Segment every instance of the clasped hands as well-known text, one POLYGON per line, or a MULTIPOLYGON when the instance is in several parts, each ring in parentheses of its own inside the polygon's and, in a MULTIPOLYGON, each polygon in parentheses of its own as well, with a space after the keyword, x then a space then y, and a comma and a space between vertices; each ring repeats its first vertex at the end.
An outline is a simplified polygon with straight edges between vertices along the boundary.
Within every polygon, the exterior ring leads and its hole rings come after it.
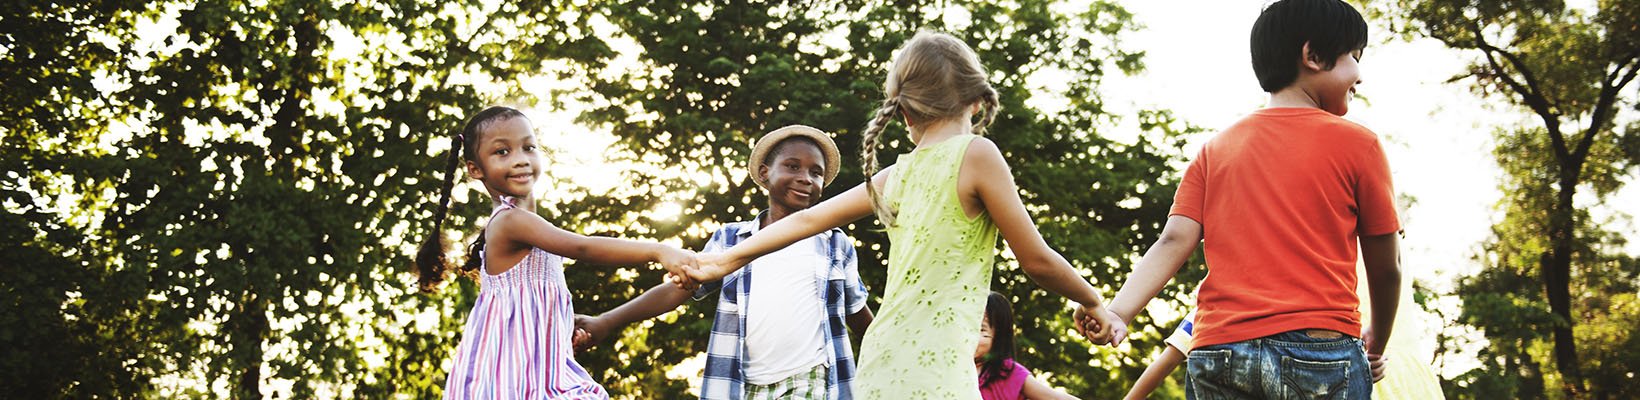
POLYGON ((732 265, 722 253, 698 253, 682 249, 678 254, 662 258, 659 262, 667 271, 666 281, 686 290, 695 290, 701 283, 719 280, 740 265, 732 265))
MULTIPOLYGON (((719 280, 743 264, 730 259, 722 253, 697 253, 681 249, 659 260, 667 271, 667 281, 685 290, 695 290, 701 283, 719 280)), ((1118 345, 1128 334, 1126 324, 1123 319, 1105 307, 1078 304, 1073 315, 1076 331, 1095 345, 1118 345)))

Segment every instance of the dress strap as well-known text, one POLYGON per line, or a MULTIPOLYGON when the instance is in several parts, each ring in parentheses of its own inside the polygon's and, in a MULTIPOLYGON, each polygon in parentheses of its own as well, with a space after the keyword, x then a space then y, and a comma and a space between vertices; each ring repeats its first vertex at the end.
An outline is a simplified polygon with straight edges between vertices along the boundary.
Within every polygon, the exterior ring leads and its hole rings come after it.
POLYGON ((491 215, 492 219, 494 217, 502 211, 509 209, 516 208, 516 198, 511 196, 499 196, 500 202, 499 206, 495 207, 491 215))

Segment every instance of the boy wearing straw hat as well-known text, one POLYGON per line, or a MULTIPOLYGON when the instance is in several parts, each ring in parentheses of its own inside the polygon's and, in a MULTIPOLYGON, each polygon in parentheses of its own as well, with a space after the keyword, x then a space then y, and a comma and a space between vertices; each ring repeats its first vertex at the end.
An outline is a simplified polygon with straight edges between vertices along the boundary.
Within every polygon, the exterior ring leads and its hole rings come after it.
MULTIPOLYGON (((767 398, 850 399, 855 367, 847 329, 862 334, 873 318, 866 304, 867 291, 858 274, 855 249, 852 240, 839 229, 832 229, 757 259, 742 270, 693 291, 694 299, 701 299, 715 291, 720 293, 709 345, 700 397, 704 399, 752 399, 767 398)), ((840 161, 839 151, 829 135, 809 126, 791 125, 769 132, 756 142, 749 160, 750 178, 766 191, 769 206, 752 220, 730 223, 715 232, 701 252, 721 252, 778 220, 818 203, 822 188, 836 177, 840 161)), ((577 324, 589 337, 576 345, 583 347, 600 341, 626 325, 663 314, 680 306, 692 294, 664 281, 628 303, 595 317, 577 316, 577 324)))

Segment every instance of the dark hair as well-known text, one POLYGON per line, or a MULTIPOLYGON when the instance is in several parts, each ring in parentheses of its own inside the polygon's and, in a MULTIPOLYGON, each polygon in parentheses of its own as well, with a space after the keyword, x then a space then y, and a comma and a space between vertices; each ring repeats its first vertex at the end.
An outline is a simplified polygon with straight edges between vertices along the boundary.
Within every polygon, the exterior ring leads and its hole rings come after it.
MULTIPOLYGON (((450 198, 461 159, 476 163, 478 159, 474 155, 483 132, 491 123, 524 117, 523 113, 510 107, 493 106, 484 109, 471 116, 460 131, 451 136, 451 145, 444 170, 445 174, 430 233, 420 248, 416 257, 419 289, 423 291, 431 291, 444 281, 448 268, 442 232, 442 224, 448 215, 450 198)), ((477 270, 481 265, 480 253, 484 246, 485 233, 482 229, 468 249, 468 256, 460 269, 465 272, 477 270)))
POLYGON ((1312 54, 1329 69, 1333 68, 1338 57, 1364 48, 1367 43, 1367 26, 1361 14, 1353 7, 1340 0, 1282 0, 1271 4, 1263 10, 1252 28, 1250 48, 1253 68, 1262 90, 1272 93, 1284 89, 1297 79, 1303 46, 1308 43, 1312 54))
POLYGON ((988 353, 984 355, 979 374, 986 380, 980 384, 985 385, 992 382, 1006 379, 1013 371, 1012 364, 1006 362, 1015 357, 1014 333, 1014 318, 1008 298, 1002 294, 993 291, 988 295, 985 313, 993 332, 993 339, 988 353))
POLYGON ((817 149, 821 149, 823 154, 824 150, 816 140, 808 136, 794 135, 789 137, 785 138, 773 145, 771 149, 765 155, 763 160, 759 160, 760 165, 770 165, 775 159, 777 155, 784 151, 787 146, 797 143, 807 143, 812 145, 817 149))

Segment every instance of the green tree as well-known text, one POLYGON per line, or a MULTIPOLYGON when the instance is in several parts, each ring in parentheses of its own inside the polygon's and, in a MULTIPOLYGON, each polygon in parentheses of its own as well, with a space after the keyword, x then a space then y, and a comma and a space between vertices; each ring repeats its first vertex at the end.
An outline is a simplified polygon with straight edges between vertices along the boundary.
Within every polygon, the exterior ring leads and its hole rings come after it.
MULTIPOLYGON (((426 234, 449 136, 466 113, 494 103, 595 104, 580 119, 619 138, 611 157, 638 166, 613 193, 593 193, 557 175, 571 201, 546 207, 549 219, 584 233, 675 240, 696 248, 718 223, 748 218, 764 202, 741 172, 751 139, 776 126, 801 122, 833 132, 852 155, 892 50, 921 26, 954 31, 977 48, 1002 94, 1005 110, 991 134, 1012 162, 1024 196, 1047 238, 1108 292, 1133 255, 1159 231, 1174 185, 1180 135, 1194 131, 1159 109, 1123 117, 1106 112, 1097 84, 1110 71, 1138 72, 1142 53, 1121 49, 1120 36, 1136 28, 1127 12, 1107 1, 1068 11, 1046 1, 951 4, 868 1, 708 3, 439 2, 408 0, 65 3, 26 1, 0 6, 0 147, 0 199, 7 213, 1 221, 0 344, 14 350, 0 356, 0 383, 9 397, 435 397, 477 285, 464 279, 433 295, 416 293, 408 255, 426 234), (541 76, 586 85, 536 100, 523 90, 527 78, 541 76), (1109 140, 1109 127, 1126 119, 1145 131, 1132 140, 1109 140), (1035 95, 1061 98, 1066 106, 1042 110, 1026 103, 1035 95), (670 203, 681 205, 684 215, 672 220, 649 211, 670 203), (1065 79, 1045 85, 1028 80, 1038 73, 1065 79), (634 64, 613 50, 631 43, 634 64)), ((1029 285, 1000 249, 996 289, 1015 298, 1025 362, 1078 394, 1119 392, 1159 343, 1159 331, 1144 330, 1129 356, 1095 351, 1071 334, 1064 302, 1029 285)), ((583 357, 603 382, 625 397, 671 396, 686 390, 664 373, 704 348, 712 302, 703 302, 583 357)), ((611 273, 572 267, 570 280, 583 310, 606 310, 659 280, 658 270, 623 267, 611 273)), ((860 241, 867 283, 881 290, 886 239, 868 223, 848 228, 860 241)), ((474 233, 484 203, 458 204, 450 230, 474 233)), ((852 160, 828 195, 862 179, 852 160)), ((909 149, 903 131, 891 134, 893 153, 909 149)), ((1165 293, 1176 301, 1188 284, 1165 293)))
MULTIPOLYGON (((1058 10, 1048 1, 947 3, 858 1, 791 2, 783 1, 730 2, 662 1, 609 4, 602 12, 618 33, 607 40, 635 42, 634 65, 608 64, 587 68, 588 90, 564 93, 594 107, 581 115, 580 122, 612 131, 618 139, 611 158, 638 166, 624 180, 634 184, 610 193, 583 193, 561 206, 553 219, 592 233, 600 229, 653 238, 681 237, 688 247, 697 247, 721 223, 751 218, 766 200, 744 175, 750 144, 763 133, 786 124, 807 124, 833 133, 848 157, 836 182, 824 194, 832 196, 863 181, 858 161, 859 133, 881 97, 881 83, 892 51, 921 27, 953 32, 975 48, 1001 94, 1003 110, 989 134, 1009 159, 1027 205, 1049 242, 1109 293, 1129 266, 1129 257, 1154 240, 1171 202, 1182 134, 1194 131, 1161 110, 1124 117, 1107 112, 1097 86, 1106 73, 1140 71, 1142 54, 1119 46, 1120 34, 1136 29, 1129 13, 1111 2, 1097 1, 1079 10, 1058 10), (1146 132, 1130 143, 1105 138, 1109 127, 1127 117, 1146 132), (1060 96, 1069 102, 1063 109, 1045 110, 1026 104, 1033 96, 1060 96), (1035 87, 1028 79, 1041 72, 1065 77, 1050 87, 1035 87), (650 210, 677 204, 685 211, 675 219, 658 219, 650 210)), ((1095 351, 1072 332, 1064 300, 1031 285, 999 248, 999 269, 993 289, 1010 295, 1019 316, 1021 363, 1054 375, 1054 382, 1084 396, 1122 391, 1143 369, 1140 361, 1160 345, 1160 333, 1149 329, 1127 354, 1095 351)), ((685 382, 666 379, 663 371, 704 350, 715 301, 691 302, 678 314, 626 332, 627 337, 578 357, 615 393, 638 398, 687 392, 685 382)), ((597 313, 614 307, 659 281, 658 270, 641 271, 638 280, 571 269, 571 283, 601 289, 577 298, 578 311, 597 313)), ((845 228, 859 243, 862 276, 878 296, 885 280, 886 237, 873 222, 863 221, 845 228)), ((912 145, 898 124, 887 135, 884 166, 912 145)), ((1176 302, 1201 275, 1194 269, 1165 295, 1176 302)))
POLYGON ((1587 207, 1601 204, 1640 160, 1640 133, 1635 125, 1621 126, 1620 110, 1636 108, 1636 97, 1623 94, 1640 72, 1640 5, 1631 1, 1598 1, 1592 10, 1572 8, 1560 1, 1516 0, 1509 1, 1401 0, 1378 2, 1372 12, 1402 35, 1428 37, 1478 57, 1455 81, 1468 81, 1478 95, 1501 101, 1534 117, 1541 124, 1499 130, 1495 155, 1507 175, 1501 186, 1507 196, 1499 202, 1506 218, 1496 224, 1480 258, 1486 269, 1478 275, 1461 279, 1457 293, 1465 299, 1460 320, 1483 330, 1490 344, 1480 355, 1488 370, 1474 371, 1459 380, 1477 396, 1542 397, 1547 390, 1558 397, 1624 398, 1636 396, 1632 385, 1633 359, 1631 329, 1611 326, 1631 327, 1636 272, 1634 258, 1621 253, 1624 237, 1605 230, 1605 221, 1592 220, 1587 207), (1578 199, 1580 190, 1593 200, 1578 199), (1542 367, 1552 357, 1552 369, 1542 367), (1609 348, 1616 353, 1590 351, 1609 348))
MULTIPOLYGON (((9 351, 0 360, 0 385, 16 397, 278 396, 437 395, 464 311, 475 287, 468 282, 442 294, 417 295, 409 271, 409 244, 426 235, 441 154, 465 113, 519 91, 517 79, 542 70, 545 60, 607 50, 572 35, 583 22, 564 18, 575 6, 556 2, 464 2, 390 1, 234 1, 62 4, 27 1, 0 6, 0 80, 8 88, 0 97, 5 205, 5 327, 0 336, 9 351), (155 387, 161 375, 202 383, 200 387, 155 387), (420 313, 433 313, 436 324, 415 324, 420 313), (290 393, 265 386, 275 380, 289 383, 290 393)), ((478 207, 466 207, 451 226, 472 220, 478 207)))

